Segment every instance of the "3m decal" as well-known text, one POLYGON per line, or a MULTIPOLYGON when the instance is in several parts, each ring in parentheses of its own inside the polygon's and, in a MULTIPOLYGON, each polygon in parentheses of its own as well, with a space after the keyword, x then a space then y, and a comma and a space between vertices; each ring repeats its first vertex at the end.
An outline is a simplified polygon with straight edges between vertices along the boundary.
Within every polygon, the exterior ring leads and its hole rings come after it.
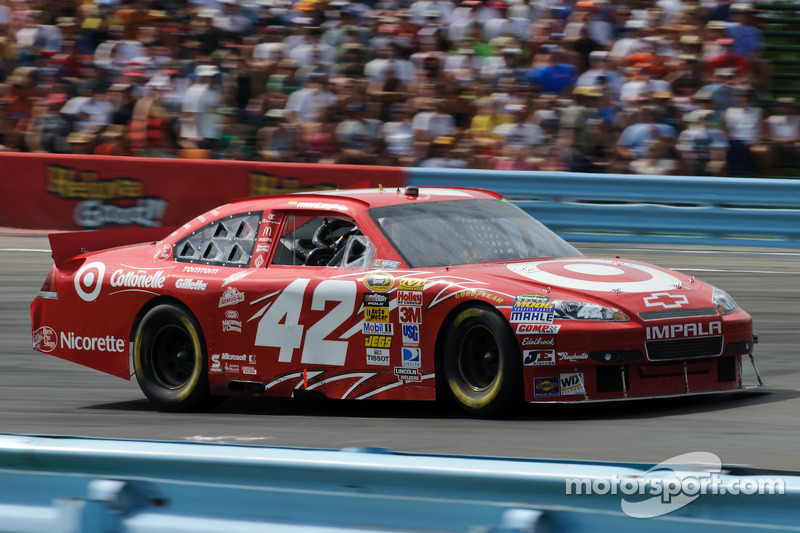
POLYGON ((422 319, 422 308, 417 306, 402 306, 398 307, 398 311, 401 323, 406 324, 420 324, 422 319))

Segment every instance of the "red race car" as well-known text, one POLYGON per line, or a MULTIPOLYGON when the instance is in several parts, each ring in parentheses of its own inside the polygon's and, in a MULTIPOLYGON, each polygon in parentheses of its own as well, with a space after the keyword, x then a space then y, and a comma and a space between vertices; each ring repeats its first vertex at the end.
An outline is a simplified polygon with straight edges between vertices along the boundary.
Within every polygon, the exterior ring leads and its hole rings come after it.
POLYGON ((490 416, 521 402, 586 402, 743 390, 742 361, 755 347, 751 318, 727 293, 692 277, 637 261, 588 258, 513 204, 493 192, 472 189, 407 187, 401 190, 353 190, 244 199, 212 210, 179 227, 52 234, 50 240, 55 263, 32 305, 33 348, 128 380, 134 372, 144 394, 162 410, 203 409, 226 395, 292 396, 297 390, 316 391, 329 398, 430 400, 447 395, 468 412, 490 416))

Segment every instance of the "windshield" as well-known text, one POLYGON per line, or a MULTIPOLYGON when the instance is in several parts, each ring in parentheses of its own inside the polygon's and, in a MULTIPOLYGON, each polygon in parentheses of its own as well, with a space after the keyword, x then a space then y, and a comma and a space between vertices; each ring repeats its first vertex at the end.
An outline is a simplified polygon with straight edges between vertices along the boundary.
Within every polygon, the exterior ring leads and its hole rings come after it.
POLYGON ((518 207, 506 200, 463 200, 414 203, 373 208, 370 214, 395 248, 410 267, 429 267, 547 257, 553 258, 583 256, 580 252, 518 207))

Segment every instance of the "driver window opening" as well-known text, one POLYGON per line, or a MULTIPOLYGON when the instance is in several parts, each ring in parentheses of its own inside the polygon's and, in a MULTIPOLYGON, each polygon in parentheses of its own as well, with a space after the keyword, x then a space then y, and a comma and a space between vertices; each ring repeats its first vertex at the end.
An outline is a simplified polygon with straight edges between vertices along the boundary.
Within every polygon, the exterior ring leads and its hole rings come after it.
POLYGON ((286 217, 283 232, 279 240, 273 260, 273 265, 322 266, 358 268, 366 268, 371 262, 375 252, 374 246, 353 221, 345 218, 298 216, 293 215, 286 217))

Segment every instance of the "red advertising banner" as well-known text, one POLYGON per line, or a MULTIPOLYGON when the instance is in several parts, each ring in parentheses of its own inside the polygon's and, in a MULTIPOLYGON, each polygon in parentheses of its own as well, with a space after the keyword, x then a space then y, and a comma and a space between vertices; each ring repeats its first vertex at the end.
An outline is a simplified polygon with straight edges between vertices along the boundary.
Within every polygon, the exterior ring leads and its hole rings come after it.
POLYGON ((201 160, 14 153, 0 153, 0 227, 32 229, 77 230, 170 226, 178 225, 215 207, 237 198, 359 186, 370 187, 396 187, 405 185, 402 169, 391 167, 270 163, 222 160, 201 160))

